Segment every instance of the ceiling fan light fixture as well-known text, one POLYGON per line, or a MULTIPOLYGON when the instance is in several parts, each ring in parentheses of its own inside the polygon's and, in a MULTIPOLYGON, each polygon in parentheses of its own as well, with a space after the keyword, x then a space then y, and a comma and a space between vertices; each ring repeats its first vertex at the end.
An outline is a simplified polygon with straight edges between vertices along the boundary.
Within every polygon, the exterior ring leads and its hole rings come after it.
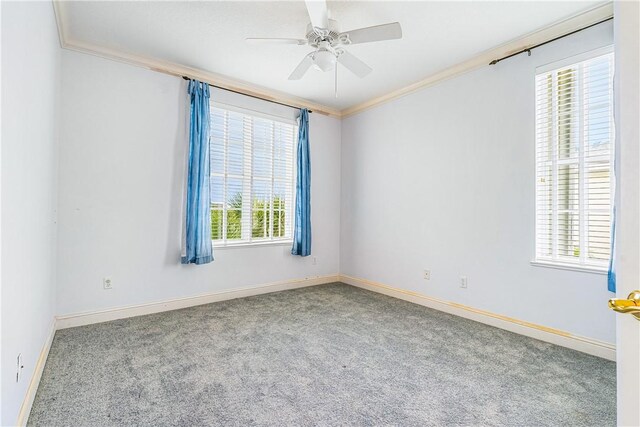
POLYGON ((398 39, 402 38, 402 30, 399 23, 395 22, 341 32, 338 22, 330 18, 331 14, 327 7, 327 0, 305 0, 310 21, 306 28, 305 39, 284 39, 280 38, 262 39, 251 38, 247 40, 253 43, 267 43, 307 45, 316 50, 305 55, 302 60, 289 76, 287 80, 300 80, 311 67, 323 72, 335 71, 335 92, 337 97, 337 75, 339 63, 359 78, 363 78, 372 72, 372 68, 342 47, 348 45, 398 39))
POLYGON ((327 50, 319 50, 313 54, 314 67, 319 70, 324 72, 328 71, 333 70, 336 64, 337 57, 331 52, 327 50))

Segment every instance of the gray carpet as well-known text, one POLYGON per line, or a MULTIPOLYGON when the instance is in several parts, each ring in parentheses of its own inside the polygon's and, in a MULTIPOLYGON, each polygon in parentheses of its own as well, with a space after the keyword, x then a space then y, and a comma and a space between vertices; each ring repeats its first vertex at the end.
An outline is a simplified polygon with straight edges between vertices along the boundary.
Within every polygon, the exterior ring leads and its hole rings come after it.
POLYGON ((199 306, 181 310, 57 331, 29 420, 29 426, 115 426, 291 425, 542 426, 603 426, 615 424, 615 363, 343 284, 331 284, 199 306))

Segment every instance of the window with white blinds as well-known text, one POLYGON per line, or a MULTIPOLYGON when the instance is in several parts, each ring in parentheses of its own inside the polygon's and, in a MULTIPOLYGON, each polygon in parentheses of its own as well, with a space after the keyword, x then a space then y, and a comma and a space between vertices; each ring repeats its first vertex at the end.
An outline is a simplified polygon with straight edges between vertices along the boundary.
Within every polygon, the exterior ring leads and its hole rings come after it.
POLYGON ((211 189, 211 226, 214 246, 275 241, 291 241, 294 173, 294 147, 297 136, 297 127, 294 122, 255 113, 247 110, 219 108, 212 102, 210 123, 211 189))
POLYGON ((612 178, 614 139, 613 112, 613 53, 601 53, 597 56, 549 70, 536 74, 536 261, 542 261, 606 269, 611 252, 612 178))

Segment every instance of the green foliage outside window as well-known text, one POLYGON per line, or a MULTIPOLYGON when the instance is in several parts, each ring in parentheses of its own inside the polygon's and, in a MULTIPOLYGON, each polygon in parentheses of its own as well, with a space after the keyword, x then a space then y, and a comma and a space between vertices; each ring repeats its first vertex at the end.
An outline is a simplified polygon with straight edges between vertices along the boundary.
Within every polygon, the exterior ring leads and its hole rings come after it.
MULTIPOLYGON (((254 199, 252 204, 251 235, 252 239, 268 238, 270 236, 271 204, 269 201, 254 199)), ((242 193, 237 193, 232 197, 227 205, 227 240, 238 240, 242 239, 242 193)), ((276 238, 286 237, 286 225, 285 201, 278 197, 273 200, 273 231, 272 236, 276 238)), ((211 205, 211 234, 212 240, 223 240, 224 212, 222 204, 218 203, 211 205)))

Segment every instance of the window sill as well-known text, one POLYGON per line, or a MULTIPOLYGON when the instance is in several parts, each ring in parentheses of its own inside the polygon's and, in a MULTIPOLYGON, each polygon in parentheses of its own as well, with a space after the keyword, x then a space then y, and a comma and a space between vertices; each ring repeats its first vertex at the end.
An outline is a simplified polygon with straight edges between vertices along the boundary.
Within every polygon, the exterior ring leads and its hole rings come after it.
POLYGON ((532 266, 550 268, 573 271, 582 272, 601 275, 607 275, 609 269, 605 267, 589 266, 577 264, 562 263, 558 262, 539 260, 532 260, 530 263, 532 266))
POLYGON ((219 250, 231 249, 248 248, 262 247, 281 246, 291 246, 294 242, 291 240, 272 240, 274 241, 253 242, 229 243, 222 245, 217 245, 214 241, 213 246, 214 251, 219 250))

